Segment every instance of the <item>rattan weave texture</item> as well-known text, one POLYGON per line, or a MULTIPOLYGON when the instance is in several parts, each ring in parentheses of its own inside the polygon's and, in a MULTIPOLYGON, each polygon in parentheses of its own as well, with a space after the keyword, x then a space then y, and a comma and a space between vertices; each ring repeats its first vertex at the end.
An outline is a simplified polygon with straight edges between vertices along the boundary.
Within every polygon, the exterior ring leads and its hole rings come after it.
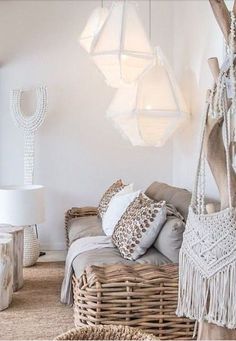
POLYGON ((129 340, 150 341, 158 341, 159 339, 153 335, 146 333, 139 329, 125 326, 116 326, 112 325, 108 326, 103 326, 89 326, 76 329, 76 328, 69 331, 68 332, 58 336, 55 340, 122 340, 129 340))
POLYGON ((74 318, 76 327, 101 324, 106 325, 119 325, 137 327, 145 330, 158 336, 161 340, 172 339, 191 339, 193 334, 194 322, 186 318, 178 318, 175 313, 178 297, 178 266, 173 264, 158 266, 150 265, 135 265, 131 266, 127 265, 91 266, 86 269, 82 276, 78 279, 74 276, 73 281, 74 303, 74 318))
POLYGON ((67 248, 69 247, 69 223, 72 219, 86 216, 97 215, 98 213, 98 211, 96 207, 92 207, 88 206, 89 207, 73 207, 67 211, 66 210, 65 217, 65 233, 67 248))

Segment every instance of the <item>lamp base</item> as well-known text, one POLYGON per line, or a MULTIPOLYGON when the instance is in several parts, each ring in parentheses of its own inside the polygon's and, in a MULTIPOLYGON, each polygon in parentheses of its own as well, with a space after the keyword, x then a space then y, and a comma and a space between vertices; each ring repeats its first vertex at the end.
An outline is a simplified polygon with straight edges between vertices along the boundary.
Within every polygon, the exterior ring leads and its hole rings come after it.
POLYGON ((32 266, 37 262, 40 252, 40 248, 39 241, 36 234, 34 226, 26 226, 24 229, 24 252, 23 263, 24 267, 27 267, 32 266))

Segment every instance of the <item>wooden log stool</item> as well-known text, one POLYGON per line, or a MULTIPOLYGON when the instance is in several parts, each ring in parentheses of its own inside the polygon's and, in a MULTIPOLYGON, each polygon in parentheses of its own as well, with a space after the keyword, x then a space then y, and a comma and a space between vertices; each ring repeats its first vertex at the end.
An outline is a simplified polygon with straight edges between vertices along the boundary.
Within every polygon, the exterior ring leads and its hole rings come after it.
POLYGON ((1 311, 7 308, 10 304, 12 300, 13 288, 13 239, 12 235, 5 233, 0 233, 0 311, 1 311))
POLYGON ((24 239, 24 230, 22 227, 4 226, 0 228, 0 233, 8 233, 12 235, 13 241, 13 290, 14 292, 20 289, 23 285, 23 261, 24 239))

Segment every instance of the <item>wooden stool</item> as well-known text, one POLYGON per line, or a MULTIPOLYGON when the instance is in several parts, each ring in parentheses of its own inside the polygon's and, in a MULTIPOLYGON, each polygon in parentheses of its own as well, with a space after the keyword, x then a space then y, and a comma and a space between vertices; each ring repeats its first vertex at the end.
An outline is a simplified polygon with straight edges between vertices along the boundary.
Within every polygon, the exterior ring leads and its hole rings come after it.
POLYGON ((23 285, 23 260, 24 238, 24 229, 21 227, 4 226, 0 227, 0 232, 7 233, 11 234, 13 238, 13 290, 14 292, 20 289, 23 285))
POLYGON ((1 311, 7 308, 10 304, 12 300, 13 288, 13 239, 12 235, 5 233, 0 233, 0 311, 1 311))

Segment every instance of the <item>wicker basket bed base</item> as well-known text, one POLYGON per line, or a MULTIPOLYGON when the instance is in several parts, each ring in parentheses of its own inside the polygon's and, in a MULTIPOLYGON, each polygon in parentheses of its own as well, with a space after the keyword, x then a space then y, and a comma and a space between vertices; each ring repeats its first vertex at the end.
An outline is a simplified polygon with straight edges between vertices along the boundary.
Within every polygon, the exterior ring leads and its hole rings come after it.
POLYGON ((178 296, 178 266, 173 264, 163 265, 164 266, 138 265, 131 266, 121 265, 99 266, 92 266, 88 267, 80 278, 73 277, 74 307, 74 312, 75 326, 78 327, 86 325, 120 325, 136 327, 143 329, 158 336, 161 340, 172 339, 191 339, 193 334, 194 322, 186 318, 179 318, 175 314, 178 296))

